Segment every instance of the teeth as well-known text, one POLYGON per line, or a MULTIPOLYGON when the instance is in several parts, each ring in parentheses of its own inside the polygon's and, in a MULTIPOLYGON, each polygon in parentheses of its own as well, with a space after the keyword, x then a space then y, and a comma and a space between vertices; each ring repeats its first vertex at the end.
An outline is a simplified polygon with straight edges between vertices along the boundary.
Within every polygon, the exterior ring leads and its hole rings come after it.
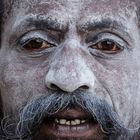
POLYGON ((72 120, 71 123, 71 125, 77 125, 77 123, 76 122, 72 120))
POLYGON ((85 120, 81 120, 81 123, 85 123, 87 121, 85 120))
POLYGON ((67 125, 71 125, 71 121, 67 121, 66 124, 67 125))
POLYGON ((59 123, 59 120, 57 119, 54 120, 56 121, 54 122, 59 123))
POLYGON ((79 119, 75 119, 76 124, 79 125, 80 124, 80 120, 79 119))
POLYGON ((86 120, 75 119, 73 120, 59 119, 56 118, 54 121, 58 124, 63 125, 67 125, 71 126, 69 125, 73 126, 82 124, 86 122, 86 120))
POLYGON ((66 124, 66 120, 64 119, 60 119, 59 122, 61 124, 66 124))

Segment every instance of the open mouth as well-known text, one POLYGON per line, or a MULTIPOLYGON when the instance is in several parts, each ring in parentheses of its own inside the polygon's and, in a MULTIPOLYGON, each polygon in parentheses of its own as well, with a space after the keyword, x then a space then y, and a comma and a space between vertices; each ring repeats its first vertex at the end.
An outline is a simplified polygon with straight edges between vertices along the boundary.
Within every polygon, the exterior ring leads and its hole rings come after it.
POLYGON ((98 132, 100 127, 96 119, 95 119, 90 115, 82 109, 80 108, 68 108, 60 112, 56 113, 56 114, 44 119, 43 124, 43 128, 42 126, 41 132, 47 136, 45 137, 63 138, 81 138, 88 139, 94 137, 98 132))

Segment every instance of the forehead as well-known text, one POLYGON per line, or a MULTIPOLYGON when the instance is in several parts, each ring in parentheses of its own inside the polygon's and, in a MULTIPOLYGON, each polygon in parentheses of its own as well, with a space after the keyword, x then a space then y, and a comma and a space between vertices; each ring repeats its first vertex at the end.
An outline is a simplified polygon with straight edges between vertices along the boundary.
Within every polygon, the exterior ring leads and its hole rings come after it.
POLYGON ((138 21, 136 16, 137 6, 136 2, 132 0, 78 0, 19 0, 21 1, 14 0, 14 4, 13 4, 10 16, 8 19, 8 22, 6 22, 6 28, 10 29, 10 31, 12 26, 13 32, 20 32, 22 29, 22 33, 27 28, 26 32, 35 27, 40 28, 44 28, 62 31, 72 28, 75 30, 75 26, 78 30, 87 31, 88 28, 91 32, 92 30, 102 28, 100 27, 113 29, 117 28, 122 30, 121 33, 124 30, 129 33, 132 27, 134 28, 138 21))
POLYGON ((75 19, 77 20, 85 18, 90 18, 91 16, 98 17, 103 17, 108 18, 108 17, 112 18, 117 16, 120 18, 125 18, 122 16, 125 16, 129 18, 132 14, 132 12, 135 12, 137 8, 135 2, 136 1, 130 0, 86 0, 21 0, 21 2, 18 1, 18 2, 15 1, 16 4, 12 7, 16 12, 17 10, 19 11, 14 13, 16 14, 19 13, 19 14, 30 15, 36 15, 45 16, 43 15, 49 16, 55 19, 63 20, 64 19, 65 21, 68 20, 70 21, 75 19))

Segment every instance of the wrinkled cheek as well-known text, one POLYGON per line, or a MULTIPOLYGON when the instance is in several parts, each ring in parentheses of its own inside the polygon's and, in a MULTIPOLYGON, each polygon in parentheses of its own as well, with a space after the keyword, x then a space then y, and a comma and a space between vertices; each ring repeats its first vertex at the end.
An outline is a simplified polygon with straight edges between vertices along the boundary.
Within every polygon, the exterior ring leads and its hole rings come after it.
POLYGON ((26 64, 24 65, 20 63, 9 63, 3 67, 3 69, 1 72, 2 77, 0 84, 0 88, 2 89, 2 93, 3 99, 6 105, 8 103, 10 107, 16 106, 14 107, 16 108, 22 106, 22 104, 24 104, 29 101, 36 96, 46 93, 46 90, 43 81, 43 71, 40 70, 42 69, 37 69, 30 67, 29 68, 26 64))
POLYGON ((13 62, 16 60, 12 60, 12 57, 10 62, 8 59, 7 61, 4 65, 1 71, 0 70, 2 77, 2 81, 5 82, 3 83, 8 85, 11 86, 19 82, 21 78, 23 78, 25 76, 26 68, 23 64, 17 62, 13 62))
POLYGON ((133 115, 134 111, 133 107, 134 103, 134 97, 132 93, 136 93, 137 91, 137 86, 136 88, 137 82, 137 77, 131 77, 131 72, 129 73, 122 72, 118 72, 118 74, 113 73, 113 74, 108 77, 106 77, 105 82, 106 80, 106 85, 110 93, 109 93, 111 98, 114 105, 114 108, 116 112, 117 112, 120 117, 120 119, 124 124, 127 128, 131 120, 133 120, 133 115))
MULTIPOLYGON (((12 63, 4 66, 2 70, 0 71, 1 75, 0 86, 1 93, 3 104, 4 111, 7 112, 11 111, 12 113, 12 115, 15 110, 18 110, 23 102, 27 97, 25 96, 27 96, 24 92, 24 87, 25 79, 24 81, 25 74, 23 72, 24 69, 18 65, 12 63)), ((6 112, 5 114, 7 114, 6 112)))
MULTIPOLYGON (((106 63, 106 67, 102 65, 99 65, 99 63, 97 69, 95 72, 96 79, 97 79, 99 83, 100 84, 95 87, 98 89, 101 87, 102 87, 102 91, 106 91, 103 93, 108 94, 112 102, 114 111, 116 111, 120 117, 120 119, 127 127, 129 122, 132 118, 132 113, 133 107, 132 109, 133 103, 133 96, 132 92, 137 91, 136 83, 138 78, 136 77, 138 76, 132 76, 133 71, 125 68, 123 65, 116 65, 114 68, 114 65, 108 65, 106 63), (108 69, 106 68, 108 66, 108 69), (131 81, 133 82, 130 82, 131 81)), ((108 98, 107 100, 108 104, 109 102, 108 98)), ((98 97, 98 92, 97 95, 98 97)), ((95 69, 95 66, 94 67, 95 69)))

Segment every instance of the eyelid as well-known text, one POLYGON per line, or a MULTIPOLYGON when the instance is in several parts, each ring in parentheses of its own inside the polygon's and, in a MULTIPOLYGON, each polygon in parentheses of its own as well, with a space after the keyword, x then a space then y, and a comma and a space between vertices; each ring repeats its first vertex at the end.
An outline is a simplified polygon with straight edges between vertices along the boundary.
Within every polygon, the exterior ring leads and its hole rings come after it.
POLYGON ((109 39, 104 39, 104 40, 100 41, 90 46, 89 47, 91 51, 94 50, 98 51, 99 52, 108 55, 116 54, 121 52, 127 47, 124 46, 114 41, 111 40, 109 39), (98 45, 98 43, 105 42, 105 41, 109 41, 115 44, 118 49, 116 51, 113 51, 113 50, 103 50, 103 49, 98 49, 98 48, 96 48, 97 45, 98 45), (91 50, 91 49, 93 49, 91 50), (95 47, 95 48, 94 48, 95 47))
POLYGON ((90 46, 95 46, 97 44, 101 42, 108 41, 112 42, 117 45, 117 47, 121 48, 119 49, 124 49, 125 46, 111 39, 104 39, 100 41, 99 41, 92 45, 90 46))
POLYGON ((111 41, 115 43, 116 44, 121 47, 121 46, 124 47, 129 46, 128 42, 121 37, 115 34, 107 32, 102 32, 104 33, 100 33, 93 37, 91 41, 88 43, 90 45, 88 46, 95 45, 100 42, 107 41, 111 41))
POLYGON ((57 42, 52 41, 52 40, 47 33, 48 32, 42 31, 32 31, 24 35, 19 39, 18 43, 19 45, 23 45, 28 42, 32 40, 40 39, 47 42, 52 44, 56 44, 57 46, 57 42))
POLYGON ((32 37, 34 38, 24 39, 26 40, 21 40, 19 44, 22 46, 23 46, 29 43, 30 41, 39 39, 43 41, 46 41, 47 43, 47 41, 40 38, 32 37))

